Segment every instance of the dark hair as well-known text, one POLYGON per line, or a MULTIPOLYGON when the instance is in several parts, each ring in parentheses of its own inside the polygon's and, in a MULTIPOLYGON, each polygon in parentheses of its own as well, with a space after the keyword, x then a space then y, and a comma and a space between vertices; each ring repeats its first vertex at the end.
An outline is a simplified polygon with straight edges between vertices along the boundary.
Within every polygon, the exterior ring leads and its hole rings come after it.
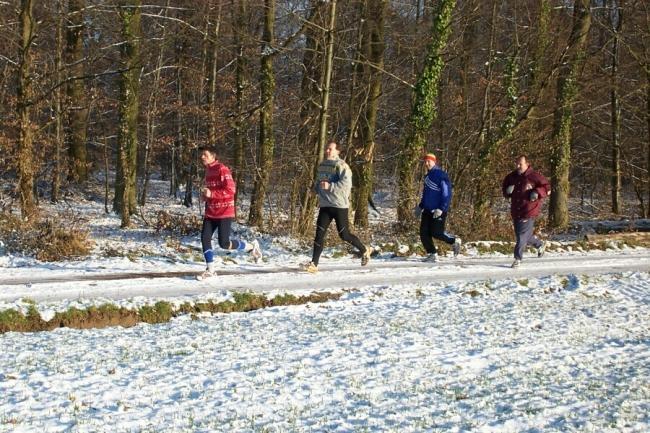
POLYGON ((329 139, 327 142, 328 147, 331 144, 335 144, 336 148, 339 152, 342 152, 343 148, 344 147, 333 139, 329 139))
POLYGON ((528 161, 528 159, 526 155, 525 154, 521 154, 519 155, 514 159, 517 161, 518 161, 523 158, 527 163, 528 161))
POLYGON ((216 149, 215 147, 206 145, 207 146, 203 146, 199 147, 199 152, 201 153, 205 151, 209 152, 213 155, 216 156, 217 154, 216 149))

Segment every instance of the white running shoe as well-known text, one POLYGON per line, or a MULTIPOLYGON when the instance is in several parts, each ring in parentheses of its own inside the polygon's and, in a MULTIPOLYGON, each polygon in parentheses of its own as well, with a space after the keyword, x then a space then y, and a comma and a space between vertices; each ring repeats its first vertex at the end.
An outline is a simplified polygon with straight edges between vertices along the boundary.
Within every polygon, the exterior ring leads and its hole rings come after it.
POLYGON ((209 278, 216 277, 218 273, 213 269, 209 269, 209 268, 200 274, 196 276, 197 281, 202 281, 209 278))
POLYGON ((521 260, 517 259, 515 259, 511 266, 511 268, 516 268, 520 267, 521 263, 521 260))
POLYGON ((456 257, 459 255, 461 248, 462 242, 461 238, 457 237, 456 236, 454 243, 452 247, 454 257, 456 257))
POLYGON ((546 241, 542 241, 542 243, 538 249, 537 247, 537 255, 538 257, 542 257, 545 253, 546 243, 546 241))
POLYGON ((314 264, 314 263, 310 261, 310 262, 300 265, 300 268, 305 271, 310 273, 314 274, 318 272, 318 266, 314 264))
POLYGON ((263 255, 262 256, 262 251, 258 241, 257 240, 253 240, 251 244, 252 244, 252 249, 250 253, 254 260, 257 262, 262 259, 263 255))
POLYGON ((361 261, 361 266, 366 266, 368 263, 371 257, 372 249, 371 247, 366 247, 366 249, 365 253, 362 254, 361 261))

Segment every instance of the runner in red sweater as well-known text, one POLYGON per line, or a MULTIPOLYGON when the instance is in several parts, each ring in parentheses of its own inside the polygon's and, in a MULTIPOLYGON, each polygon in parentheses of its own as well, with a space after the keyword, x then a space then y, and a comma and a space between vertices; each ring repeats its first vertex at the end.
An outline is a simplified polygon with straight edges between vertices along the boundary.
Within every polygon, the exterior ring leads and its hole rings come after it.
POLYGON ((216 151, 212 148, 202 148, 200 157, 205 169, 204 186, 200 192, 205 202, 205 212, 201 237, 203 253, 206 263, 206 270, 196 278, 200 280, 216 275, 212 245, 212 239, 215 229, 218 233, 218 241, 221 248, 229 250, 242 250, 251 253, 256 260, 262 257, 258 241, 248 242, 241 240, 230 240, 231 225, 235 217, 235 197, 236 187, 230 169, 216 159, 216 151))

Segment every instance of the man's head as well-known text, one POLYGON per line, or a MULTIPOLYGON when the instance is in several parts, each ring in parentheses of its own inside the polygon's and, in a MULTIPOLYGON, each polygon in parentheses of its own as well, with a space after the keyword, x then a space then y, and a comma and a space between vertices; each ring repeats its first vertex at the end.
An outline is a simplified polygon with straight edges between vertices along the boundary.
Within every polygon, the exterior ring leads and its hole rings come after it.
POLYGON ((334 141, 330 141, 327 145, 325 149, 325 158, 329 160, 333 160, 337 158, 338 157, 340 153, 340 149, 338 147, 337 143, 334 141))
POLYGON ((529 165, 527 158, 525 155, 521 155, 516 158, 515 163, 516 161, 516 167, 518 174, 522 174, 528 169, 529 165))
POLYGON ((200 150, 200 158, 204 166, 207 166, 213 163, 216 159, 216 150, 212 147, 202 147, 200 150))
POLYGON ((423 160, 428 170, 431 170, 436 164, 437 159, 434 153, 427 153, 423 158, 423 160))

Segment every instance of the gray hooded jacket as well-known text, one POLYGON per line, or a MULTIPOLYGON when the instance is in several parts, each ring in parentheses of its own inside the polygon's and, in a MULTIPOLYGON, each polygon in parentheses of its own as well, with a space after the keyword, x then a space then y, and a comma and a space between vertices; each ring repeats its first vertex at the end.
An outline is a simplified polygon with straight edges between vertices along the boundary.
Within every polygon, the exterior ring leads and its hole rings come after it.
POLYGON ((331 160, 324 159, 320 164, 318 168, 317 177, 314 187, 315 192, 319 195, 319 207, 349 208, 352 183, 352 174, 349 166, 342 159, 338 158, 331 160), (330 190, 322 190, 319 182, 323 180, 328 180, 330 183, 330 190))

